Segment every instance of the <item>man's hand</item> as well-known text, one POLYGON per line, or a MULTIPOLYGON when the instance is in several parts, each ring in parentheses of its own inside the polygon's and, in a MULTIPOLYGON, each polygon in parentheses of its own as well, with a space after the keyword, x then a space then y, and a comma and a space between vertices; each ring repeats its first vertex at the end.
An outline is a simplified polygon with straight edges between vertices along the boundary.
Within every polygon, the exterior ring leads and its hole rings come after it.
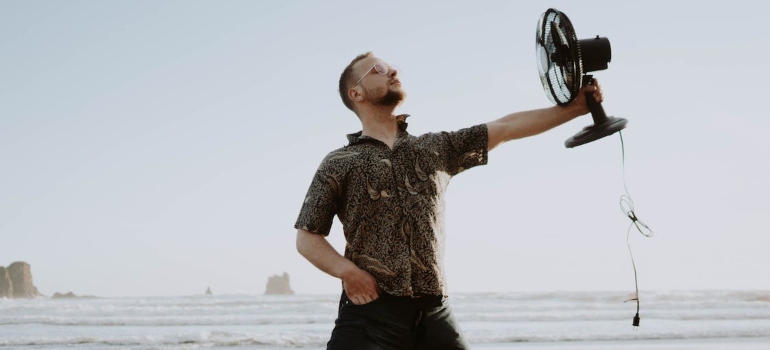
POLYGON ((343 287, 348 298, 356 305, 363 305, 379 298, 379 288, 374 277, 366 271, 361 269, 354 265, 342 274, 341 278, 343 283, 343 287))
POLYGON ((593 79, 589 85, 583 86, 575 97, 575 101, 571 101, 573 102, 567 108, 574 108, 578 115, 582 115, 589 112, 588 108, 588 104, 586 101, 586 93, 593 93, 592 95, 595 101, 600 103, 605 100, 602 94, 602 87, 599 83, 599 80, 593 79))
POLYGON ((593 93, 592 95, 595 100, 600 103, 603 102, 603 96, 602 92, 601 87, 597 79, 593 79, 591 84, 583 86, 577 95, 575 101, 572 102, 569 107, 575 108, 579 116, 580 115, 588 114, 589 110, 586 100, 585 93, 593 93))
POLYGON ((362 305, 377 299, 379 296, 379 288, 375 279, 372 275, 356 266, 355 264, 338 253, 329 243, 323 235, 310 232, 302 229, 298 229, 296 243, 298 252, 314 265, 330 275, 341 279, 346 293, 349 299, 356 305, 362 305))

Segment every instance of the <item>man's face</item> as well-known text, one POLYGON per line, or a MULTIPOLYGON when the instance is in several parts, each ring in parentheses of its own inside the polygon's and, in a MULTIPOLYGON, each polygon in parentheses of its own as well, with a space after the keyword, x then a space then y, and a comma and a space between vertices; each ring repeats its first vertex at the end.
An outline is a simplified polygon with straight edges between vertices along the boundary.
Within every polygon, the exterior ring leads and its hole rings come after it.
POLYGON ((376 57, 369 57, 356 63, 356 69, 360 76, 358 84, 362 88, 365 99, 374 105, 389 106, 397 106, 405 99, 406 95, 402 88, 398 70, 394 68, 382 60, 376 57))

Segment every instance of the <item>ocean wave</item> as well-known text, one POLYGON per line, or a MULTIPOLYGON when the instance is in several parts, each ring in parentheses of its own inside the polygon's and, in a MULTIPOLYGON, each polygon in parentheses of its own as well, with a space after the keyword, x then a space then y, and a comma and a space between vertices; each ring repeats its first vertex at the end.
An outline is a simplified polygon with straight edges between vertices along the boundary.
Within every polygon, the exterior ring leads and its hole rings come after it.
POLYGON ((334 314, 324 315, 256 315, 241 317, 229 317, 225 316, 217 317, 206 315, 197 315, 193 317, 177 317, 173 316, 159 317, 100 317, 34 316, 0 317, 0 326, 7 325, 18 325, 33 324, 63 326, 232 326, 251 325, 255 326, 264 325, 286 325, 317 324, 334 322, 334 314))
POLYGON ((741 334, 730 333, 730 334, 709 333, 693 334, 682 334, 672 333, 668 334, 660 333, 651 334, 638 332, 638 334, 603 334, 599 335, 593 334, 587 335, 573 334, 527 335, 502 335, 487 337, 477 337, 471 336, 467 337, 468 341, 474 343, 539 343, 562 342, 577 342, 612 341, 662 340, 681 340, 734 338, 763 338, 770 337, 770 332, 766 333, 753 333, 749 332, 741 334))
MULTIPOLYGON (((157 336, 116 336, 112 335, 100 336, 39 337, 31 338, 0 339, 0 347, 48 347, 57 348, 70 347, 87 344, 109 347, 146 347, 150 348, 167 347, 178 349, 214 347, 254 346, 259 347, 322 347, 328 340, 329 332, 301 333, 245 334, 234 332, 210 331, 191 334, 180 334, 157 336)), ((708 329, 699 331, 695 330, 687 332, 673 331, 641 332, 524 332, 466 332, 466 339, 472 343, 531 343, 613 341, 705 339, 730 338, 761 338, 770 337, 770 330, 718 331, 708 329)))
MULTIPOLYGON (((456 312, 456 318, 468 321, 509 322, 561 322, 605 320, 612 321, 627 319, 629 314, 633 315, 635 311, 590 312, 579 312, 575 313, 554 311, 545 313, 501 313, 497 314, 483 313, 466 313, 456 312)), ((647 319, 666 320, 695 321, 756 321, 761 320, 765 321, 770 320, 770 310, 764 310, 759 312, 749 314, 743 313, 722 313, 718 312, 698 313, 692 313, 676 311, 664 312, 643 311, 641 315, 647 319)))
POLYGON ((38 346, 63 347, 87 344, 97 345, 131 347, 171 347, 175 349, 209 347, 262 346, 298 347, 319 346, 328 342, 328 334, 327 330, 317 331, 307 331, 290 333, 278 332, 245 332, 214 330, 204 330, 169 334, 118 335, 112 334, 106 334, 99 336, 75 336, 65 335, 55 336, 51 335, 10 339, 0 339, 0 346, 10 346, 14 347, 29 346, 38 346))
MULTIPOLYGON (((0 347, 66 348, 86 344, 86 348, 118 347, 190 349, 208 347, 250 346, 259 347, 322 347, 328 339, 337 313, 338 296, 241 296, 73 299, 69 300, 36 299, 28 300, 0 300, 0 347)), ((493 293, 455 294, 450 300, 456 316, 471 342, 484 343, 664 339, 706 339, 728 337, 770 337, 770 293, 759 291, 707 291, 703 292, 644 292, 641 304, 642 328, 634 333, 630 324, 636 309, 636 303, 623 303, 627 295, 615 292, 493 293)))

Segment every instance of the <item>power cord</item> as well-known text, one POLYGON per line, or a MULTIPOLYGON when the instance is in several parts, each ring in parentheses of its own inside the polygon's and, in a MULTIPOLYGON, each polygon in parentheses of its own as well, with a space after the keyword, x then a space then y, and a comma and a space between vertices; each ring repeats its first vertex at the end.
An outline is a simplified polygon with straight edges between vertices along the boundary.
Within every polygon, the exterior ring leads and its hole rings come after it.
POLYGON ((632 325, 637 328, 640 323, 640 318, 639 313, 640 307, 638 281, 637 271, 630 243, 630 238, 631 228, 635 226, 639 233, 645 237, 649 238, 654 236, 653 230, 638 218, 634 210, 634 203, 629 192, 626 184, 625 171, 625 150, 622 131, 619 132, 621 142, 622 158, 623 184, 625 192, 620 198, 620 207, 622 211, 631 221, 627 231, 627 245, 631 260, 634 273, 635 291, 634 298, 625 301, 623 302, 636 301, 637 306, 636 313, 633 319, 632 325))

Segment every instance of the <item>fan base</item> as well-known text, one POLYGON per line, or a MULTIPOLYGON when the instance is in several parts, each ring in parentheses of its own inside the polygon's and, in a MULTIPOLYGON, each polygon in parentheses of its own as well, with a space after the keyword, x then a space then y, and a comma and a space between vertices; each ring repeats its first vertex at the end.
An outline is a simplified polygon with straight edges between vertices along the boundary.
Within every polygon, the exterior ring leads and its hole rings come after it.
POLYGON ((565 145, 567 148, 571 148, 579 146, 599 139, 610 135, 625 128, 627 120, 623 118, 617 118, 609 116, 603 123, 596 125, 591 125, 584 128, 569 139, 565 141, 565 145))

